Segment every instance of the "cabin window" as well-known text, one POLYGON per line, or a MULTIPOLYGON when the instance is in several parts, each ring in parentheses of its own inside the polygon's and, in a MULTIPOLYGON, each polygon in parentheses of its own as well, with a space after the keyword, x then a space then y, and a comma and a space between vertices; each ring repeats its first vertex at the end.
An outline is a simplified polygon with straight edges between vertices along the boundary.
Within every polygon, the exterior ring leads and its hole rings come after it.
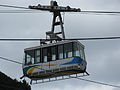
POLYGON ((83 60, 85 60, 84 48, 82 47, 80 47, 80 55, 83 60))
POLYGON ((43 48, 42 53, 43 57, 43 61, 41 62, 47 62, 47 48, 43 48))
POLYGON ((72 43, 66 43, 68 44, 64 44, 64 57, 67 58, 72 57, 72 43))
POLYGON ((63 45, 59 45, 58 48, 58 59, 63 59, 63 45))
POLYGON ((80 56, 79 48, 79 44, 75 42, 73 44, 73 56, 80 56))
POLYGON ((32 50, 25 52, 26 56, 25 54, 25 64, 27 65, 34 64, 34 50, 32 50))
POLYGON ((52 60, 52 61, 56 60, 56 46, 52 47, 51 48, 52 60))
POLYGON ((26 65, 32 64, 31 57, 31 56, 27 54, 26 57, 27 55, 26 60, 26 65))
POLYGON ((52 54, 51 47, 48 47, 47 50, 47 60, 48 62, 52 60, 52 54))
POLYGON ((35 50, 35 63, 40 63, 40 49, 36 49, 38 50, 35 50))

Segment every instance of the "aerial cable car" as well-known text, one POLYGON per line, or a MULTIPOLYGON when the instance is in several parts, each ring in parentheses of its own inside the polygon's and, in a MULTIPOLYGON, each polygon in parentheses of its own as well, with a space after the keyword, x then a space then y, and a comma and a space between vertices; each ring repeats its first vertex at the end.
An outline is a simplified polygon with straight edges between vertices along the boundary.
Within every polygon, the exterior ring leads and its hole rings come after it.
POLYGON ((22 78, 25 77, 27 77, 31 79, 31 81, 34 80, 42 80, 42 83, 44 79, 49 79, 50 82, 50 78, 54 78, 58 77, 62 76, 62 79, 64 79, 63 76, 69 76, 75 74, 83 73, 83 76, 85 72, 87 76, 88 75, 89 75, 86 71, 87 62, 86 62, 84 50, 85 46, 78 41, 76 40, 62 40, 66 38, 65 37, 64 28, 61 13, 59 12, 78 12, 82 11, 80 9, 72 8, 69 6, 65 7, 59 6, 58 5, 56 1, 51 1, 50 6, 41 5, 39 4, 36 6, 29 6, 30 9, 34 9, 48 11, 52 12, 53 14, 52 30, 48 32, 46 32, 46 39, 50 39, 50 41, 41 41, 41 45, 40 46, 32 47, 24 49, 25 56, 24 60, 23 69, 23 74, 24 74, 22 78), (57 26, 61 26, 61 31, 59 32, 55 32, 55 27, 57 26), (59 20, 56 21, 57 17, 59 20))

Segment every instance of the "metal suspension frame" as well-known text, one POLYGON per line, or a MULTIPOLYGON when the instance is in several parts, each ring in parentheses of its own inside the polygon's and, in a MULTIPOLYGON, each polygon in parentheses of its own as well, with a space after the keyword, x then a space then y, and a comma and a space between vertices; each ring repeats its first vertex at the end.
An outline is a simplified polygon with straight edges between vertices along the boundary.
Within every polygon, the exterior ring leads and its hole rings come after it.
MULTIPOLYGON (((48 39, 48 35, 50 40, 51 38, 51 44, 52 42, 53 41, 55 40, 55 41, 63 39, 65 39, 65 35, 64 28, 63 24, 64 24, 62 19, 61 12, 78 12, 82 11, 78 8, 79 9, 75 8, 71 8, 70 6, 62 7, 64 6, 58 6, 57 2, 55 1, 51 1, 49 6, 47 5, 42 5, 38 4, 38 6, 29 6, 30 9, 34 9, 39 10, 48 11, 53 13, 53 18, 51 31, 46 32, 46 39, 48 39), (55 26, 59 26, 58 25, 61 27, 61 31, 59 32, 55 32, 55 26), (56 18, 58 17, 59 18, 59 22, 56 22, 56 18), (63 36, 60 36, 61 35, 63 36)), ((41 41, 42 44, 46 44, 46 41, 41 41)))
POLYGON ((55 38, 57 42, 57 40, 65 39, 65 35, 64 28, 63 23, 64 25, 60 11, 54 11, 53 14, 53 18, 51 31, 46 32, 46 39, 48 39, 48 35, 50 40, 51 38, 51 44, 52 42, 55 38), (55 30, 58 31, 54 28, 57 26, 60 26, 61 27, 61 31, 59 32, 55 32, 55 30), (57 21, 57 17, 59 20, 60 21, 57 21), (60 35, 61 35, 61 36, 60 37, 60 35))
POLYGON ((62 39, 65 39, 64 27, 63 24, 65 23, 63 23, 61 14, 58 10, 57 12, 53 12, 53 16, 52 29, 52 33, 54 33, 55 29, 56 24, 57 25, 60 25, 61 27, 61 32, 55 34, 62 34, 62 39), (56 17, 59 17, 59 19, 61 21, 57 22, 56 21, 56 17))

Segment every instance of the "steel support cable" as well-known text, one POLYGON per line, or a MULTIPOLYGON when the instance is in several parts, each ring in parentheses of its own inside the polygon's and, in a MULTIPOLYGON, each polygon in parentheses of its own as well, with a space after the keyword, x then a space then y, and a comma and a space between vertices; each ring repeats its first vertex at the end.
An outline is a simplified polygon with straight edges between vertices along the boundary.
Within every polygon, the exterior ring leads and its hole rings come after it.
POLYGON ((109 40, 120 39, 120 37, 89 37, 91 38, 87 37, 89 38, 76 38, 62 39, 48 39, 34 38, 0 38, 0 41, 14 41, 12 42, 17 41, 45 41, 58 40, 109 40))
MULTIPOLYGON (((23 63, 13 60, 3 57, 0 56, 0 59, 4 59, 3 60, 15 63, 20 64, 22 65, 23 63)), ((46 69, 40 68, 36 68, 39 69, 44 70, 46 69)))
MULTIPOLYGON (((120 12, 118 11, 97 11, 93 10, 95 11, 87 10, 89 11, 85 10, 87 11, 84 10, 80 11, 80 14, 84 13, 82 14, 88 14, 92 13, 95 14, 93 13, 98 14, 103 14, 101 13, 106 14, 114 14, 112 15, 116 14, 120 14, 120 12)), ((38 11, 40 10, 32 9, 31 9, 27 7, 16 6, 8 5, 4 5, 0 4, 1 7, 7 7, 14 8, 25 9, 34 10, 28 13, 40 13, 41 12, 32 12, 34 11, 38 11)), ((19 11, 15 12, 17 11, 10 11, 12 12, 8 11, 0 11, 0 13, 27 13, 27 12, 22 11, 18 12, 19 11)))
MULTIPOLYGON (((97 81, 90 80, 77 77, 77 79, 84 81, 85 81, 98 84, 109 86, 113 87, 120 88, 120 86, 115 85, 106 83, 101 82, 97 81)), ((72 78, 74 78, 73 76, 72 78)))
POLYGON ((0 13, 42 13, 42 11, 34 10, 0 10, 0 13))
POLYGON ((0 4, 1 7, 7 7, 14 8, 25 9, 30 9, 28 7, 24 7, 18 6, 6 5, 2 5, 0 4))
MULTIPOLYGON (((92 14, 95 15, 93 14, 98 15, 120 15, 120 12, 114 12, 116 11, 110 12, 112 11, 81 11, 80 13, 75 13, 75 12, 73 13, 71 14, 75 14, 74 13, 76 14, 92 14)), ((33 9, 25 8, 29 10, 0 10, 0 13, 42 13, 42 11, 33 9)))
POLYGON ((0 56, 0 59, 2 59, 6 61, 8 61, 19 64, 23 64, 20 62, 16 61, 3 57, 0 56))
POLYGON ((113 14, 120 14, 120 12, 118 11, 89 11, 85 10, 87 11, 82 11, 80 12, 87 13, 100 13, 113 14))
POLYGON ((0 10, 0 13, 41 13, 41 11, 39 10, 31 9, 27 7, 16 6, 8 5, 0 5, 0 7, 5 7, 14 8, 23 9, 27 9, 25 10, 0 10))

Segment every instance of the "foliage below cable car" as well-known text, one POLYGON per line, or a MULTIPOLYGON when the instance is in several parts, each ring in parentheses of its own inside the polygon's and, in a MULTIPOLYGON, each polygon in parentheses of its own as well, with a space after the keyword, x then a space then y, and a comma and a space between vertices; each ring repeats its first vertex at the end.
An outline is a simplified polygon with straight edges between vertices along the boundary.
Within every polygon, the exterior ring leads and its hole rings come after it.
POLYGON ((18 82, 15 78, 14 80, 9 77, 3 73, 1 71, 0 73, 0 90, 31 90, 31 88, 24 79, 22 82, 18 82))

